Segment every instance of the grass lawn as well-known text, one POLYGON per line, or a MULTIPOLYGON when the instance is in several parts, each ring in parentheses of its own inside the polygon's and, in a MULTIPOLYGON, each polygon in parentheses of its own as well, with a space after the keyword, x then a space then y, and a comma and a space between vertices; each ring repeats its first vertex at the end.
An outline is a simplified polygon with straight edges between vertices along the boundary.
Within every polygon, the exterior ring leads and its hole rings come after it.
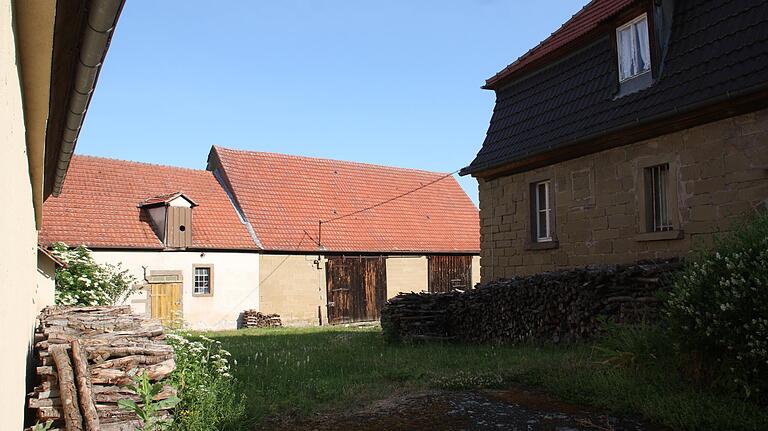
POLYGON ((256 423, 274 415, 304 415, 326 409, 342 408, 418 390, 444 389, 502 388, 513 383, 521 383, 542 388, 567 401, 605 407, 618 414, 635 414, 676 429, 765 429, 768 423, 768 412, 753 404, 693 389, 679 378, 675 372, 631 367, 613 367, 597 363, 592 348, 588 345, 539 347, 434 344, 418 345, 392 345, 383 339, 378 328, 254 329, 208 333, 209 337, 219 340, 237 362, 234 371, 247 398, 250 421, 256 423))

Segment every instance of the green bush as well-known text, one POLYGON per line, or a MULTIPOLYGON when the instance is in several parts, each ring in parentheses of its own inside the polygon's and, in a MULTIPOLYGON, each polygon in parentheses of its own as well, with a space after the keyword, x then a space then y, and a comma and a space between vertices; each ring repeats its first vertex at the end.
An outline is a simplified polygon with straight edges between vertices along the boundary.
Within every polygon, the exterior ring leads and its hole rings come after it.
POLYGON ((176 369, 171 376, 171 384, 176 387, 181 401, 176 407, 174 425, 176 429, 196 431, 242 429, 244 425, 245 411, 245 398, 237 393, 237 383, 231 373, 229 361, 230 353, 221 348, 221 342, 203 336, 195 337, 188 333, 177 332, 167 335, 168 343, 173 346, 176 356, 176 369))
POLYGON ((693 360, 693 375, 702 374, 718 383, 738 388, 748 396, 765 399, 768 391, 768 214, 763 213, 738 227, 727 236, 716 240, 714 248, 699 254, 688 260, 667 298, 665 314, 670 333, 683 353, 693 360))
POLYGON ((138 288, 135 278, 129 274, 127 269, 123 269, 121 265, 99 264, 95 262, 89 249, 83 246, 71 249, 65 244, 60 242, 53 245, 53 254, 67 265, 62 268, 56 268, 56 279, 55 300, 57 305, 76 306, 113 305, 118 303, 126 298, 138 288))

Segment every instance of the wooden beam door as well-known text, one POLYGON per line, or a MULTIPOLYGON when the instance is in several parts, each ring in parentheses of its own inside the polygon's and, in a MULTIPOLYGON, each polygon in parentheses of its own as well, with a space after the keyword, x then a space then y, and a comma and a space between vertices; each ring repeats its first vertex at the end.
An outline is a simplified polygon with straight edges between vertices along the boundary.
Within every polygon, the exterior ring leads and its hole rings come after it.
POLYGON ((357 256, 353 257, 343 256, 333 256, 328 258, 326 265, 326 277, 328 304, 328 319, 330 324, 336 324, 378 320, 380 316, 380 311, 386 300, 386 258, 382 256, 357 256))
POLYGON ((447 292, 455 289, 466 290, 472 288, 471 281, 472 255, 433 255, 428 257, 428 284, 430 292, 447 292))
POLYGON ((162 324, 166 326, 171 326, 175 321, 179 321, 182 317, 182 283, 153 283, 149 285, 150 287, 150 293, 151 315, 152 318, 161 320, 162 324))

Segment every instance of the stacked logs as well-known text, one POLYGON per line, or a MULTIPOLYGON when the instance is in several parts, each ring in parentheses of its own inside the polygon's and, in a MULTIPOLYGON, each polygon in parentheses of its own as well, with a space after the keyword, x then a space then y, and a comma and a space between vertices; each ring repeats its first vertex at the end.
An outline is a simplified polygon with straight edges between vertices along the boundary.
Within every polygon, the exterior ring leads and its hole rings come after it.
POLYGON ((657 293, 671 286, 672 275, 682 264, 676 260, 640 262, 633 265, 597 266, 552 272, 485 283, 472 290, 441 293, 403 293, 388 301, 381 313, 382 332, 391 340, 454 340, 468 342, 574 341, 588 338, 599 332, 602 318, 619 323, 629 323, 655 319, 660 305, 657 293))
POLYGON ((282 323, 279 314, 264 314, 256 310, 245 310, 242 315, 242 326, 246 328, 257 328, 278 327, 282 327, 282 323))
MULTIPOLYGON (((70 430, 96 430, 111 431, 134 430, 141 426, 136 415, 120 409, 117 405, 118 399, 129 398, 139 402, 139 396, 125 386, 132 383, 134 374, 147 372, 151 381, 163 380, 175 369, 174 353, 172 347, 164 343, 164 331, 159 322, 131 314, 130 306, 115 307, 47 308, 40 314, 40 322, 35 335, 39 383, 29 397, 29 407, 34 410, 40 424, 53 419, 55 428, 70 430)), ((167 384, 155 399, 162 400, 175 395, 175 390, 167 384)), ((170 416, 166 410, 161 416, 170 416)))

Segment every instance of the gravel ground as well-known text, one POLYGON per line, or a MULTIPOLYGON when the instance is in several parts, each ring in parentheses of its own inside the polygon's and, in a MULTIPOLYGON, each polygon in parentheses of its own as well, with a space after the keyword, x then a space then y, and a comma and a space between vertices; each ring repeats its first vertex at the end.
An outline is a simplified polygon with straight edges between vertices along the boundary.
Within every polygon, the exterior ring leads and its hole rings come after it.
POLYGON ((383 400, 358 410, 325 413, 301 420, 288 420, 266 423, 262 429, 277 430, 322 431, 369 430, 393 431, 400 430, 453 430, 482 431, 495 430, 526 431, 574 431, 578 430, 607 431, 660 431, 665 428, 652 426, 634 418, 612 416, 593 408, 560 402, 540 392, 520 388, 511 390, 449 392, 445 391, 425 392, 383 400))

